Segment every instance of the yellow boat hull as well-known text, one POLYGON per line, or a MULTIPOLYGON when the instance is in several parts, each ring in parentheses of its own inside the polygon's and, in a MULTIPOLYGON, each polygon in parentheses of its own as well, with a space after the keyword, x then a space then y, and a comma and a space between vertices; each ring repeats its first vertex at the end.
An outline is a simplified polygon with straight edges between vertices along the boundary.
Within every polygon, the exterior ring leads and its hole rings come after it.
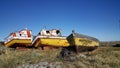
POLYGON ((31 40, 25 39, 14 39, 10 41, 5 44, 6 47, 12 47, 16 46, 17 48, 18 44, 20 47, 21 45, 24 46, 32 46, 31 43, 32 43, 31 40))
POLYGON ((46 46, 44 45, 48 46, 61 47, 65 47, 77 45, 75 46, 89 46, 90 47, 99 46, 99 42, 96 42, 94 41, 81 38, 74 38, 74 40, 71 40, 69 41, 66 39, 52 38, 38 38, 34 44, 32 45, 36 47, 42 46, 46 46))
POLYGON ((38 38, 37 41, 32 45, 36 47, 43 46, 47 46, 60 47, 65 47, 70 46, 70 45, 66 39, 62 39, 54 38, 38 38))
MULTIPOLYGON (((77 46, 89 46, 90 47, 99 46, 99 42, 96 42, 91 40, 80 38, 74 38, 74 43, 71 44, 75 44, 77 46)), ((71 42, 72 42, 72 41, 71 40, 71 42)))

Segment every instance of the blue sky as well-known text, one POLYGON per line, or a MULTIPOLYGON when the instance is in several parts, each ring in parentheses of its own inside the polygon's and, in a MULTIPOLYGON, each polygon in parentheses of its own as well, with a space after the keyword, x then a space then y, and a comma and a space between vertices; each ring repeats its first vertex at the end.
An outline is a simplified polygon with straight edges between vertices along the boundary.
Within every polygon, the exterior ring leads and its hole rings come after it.
POLYGON ((32 34, 35 35, 42 29, 46 26, 47 29, 61 29, 64 36, 68 36, 71 32, 73 29, 78 33, 87 35, 92 36, 97 38, 101 41, 119 41, 120 39, 120 21, 119 23, 120 17, 120 0, 0 0, 0 25, 1 23, 0 30, 0 40, 4 40, 4 38, 8 36, 10 32, 12 32, 17 31, 22 29, 27 28, 32 30, 32 34))

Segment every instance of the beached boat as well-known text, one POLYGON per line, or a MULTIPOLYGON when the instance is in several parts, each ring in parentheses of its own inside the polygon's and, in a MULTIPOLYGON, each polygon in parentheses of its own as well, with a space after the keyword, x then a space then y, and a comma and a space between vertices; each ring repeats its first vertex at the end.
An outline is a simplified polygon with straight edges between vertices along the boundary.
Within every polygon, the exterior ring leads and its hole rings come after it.
POLYGON ((41 30, 38 34, 33 40, 32 45, 35 47, 42 47, 42 49, 47 48, 45 47, 50 47, 48 48, 53 47, 65 47, 69 46, 69 44, 67 40, 66 41, 66 37, 62 36, 61 35, 61 31, 59 30, 54 29, 50 30, 46 30, 45 29, 41 30))
POLYGON ((78 52, 87 51, 91 51, 95 49, 99 46, 99 40, 93 37, 81 34, 77 33, 74 31, 72 31, 72 32, 67 38, 68 41, 70 46, 66 49, 68 49, 78 52))
POLYGON ((25 29, 15 32, 10 33, 10 34, 6 39, 5 37, 5 42, 4 43, 6 47, 16 48, 17 47, 28 47, 32 46, 31 43, 32 43, 32 39, 31 30, 25 29))

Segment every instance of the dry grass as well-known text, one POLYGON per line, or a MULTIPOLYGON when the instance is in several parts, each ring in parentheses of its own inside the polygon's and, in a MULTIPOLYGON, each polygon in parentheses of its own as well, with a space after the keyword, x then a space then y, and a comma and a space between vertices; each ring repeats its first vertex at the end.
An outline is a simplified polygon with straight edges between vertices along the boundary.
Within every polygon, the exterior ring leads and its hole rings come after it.
POLYGON ((46 61, 51 62, 58 61, 63 63, 63 68, 69 68, 67 67, 72 68, 120 68, 120 48, 118 47, 119 48, 115 47, 99 47, 98 49, 92 52, 86 53, 87 58, 86 56, 86 58, 79 57, 81 56, 76 56, 76 61, 70 62, 71 61, 66 61, 59 59, 58 59, 55 57, 59 54, 60 50, 59 48, 58 50, 56 49, 43 51, 43 50, 34 49, 24 50, 20 51, 22 50, 12 50, 6 49, 2 52, 5 54, 1 54, 0 57, 0 67, 5 68, 16 68, 17 65, 27 63, 33 64, 36 63, 43 61, 46 61))
POLYGON ((68 68, 120 68, 120 48, 118 47, 99 47, 99 48, 95 50, 92 52, 83 53, 86 55, 86 58, 85 58, 78 56, 80 55, 76 56, 77 60, 73 62, 66 61, 62 62, 64 63, 64 67, 66 68, 70 67, 68 68))
POLYGON ((34 49, 22 50, 15 50, 5 49, 5 50, 4 54, 0 55, 0 67, 7 68, 16 68, 16 65, 27 63, 34 64, 35 63, 47 61, 49 62, 50 61, 54 61, 58 59, 55 59, 58 54, 60 50, 55 49, 43 51, 43 50, 34 49))

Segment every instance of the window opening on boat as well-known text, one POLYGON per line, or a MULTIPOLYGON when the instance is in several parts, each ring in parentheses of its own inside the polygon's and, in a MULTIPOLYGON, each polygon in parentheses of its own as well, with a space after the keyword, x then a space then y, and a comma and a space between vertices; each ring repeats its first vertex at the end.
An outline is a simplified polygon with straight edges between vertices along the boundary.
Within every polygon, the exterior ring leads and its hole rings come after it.
POLYGON ((47 31, 46 31, 47 34, 51 32, 47 31))
POLYGON ((21 36, 22 36, 22 34, 18 34, 21 36))
POLYGON ((55 32, 58 34, 61 32, 58 30, 55 32))

